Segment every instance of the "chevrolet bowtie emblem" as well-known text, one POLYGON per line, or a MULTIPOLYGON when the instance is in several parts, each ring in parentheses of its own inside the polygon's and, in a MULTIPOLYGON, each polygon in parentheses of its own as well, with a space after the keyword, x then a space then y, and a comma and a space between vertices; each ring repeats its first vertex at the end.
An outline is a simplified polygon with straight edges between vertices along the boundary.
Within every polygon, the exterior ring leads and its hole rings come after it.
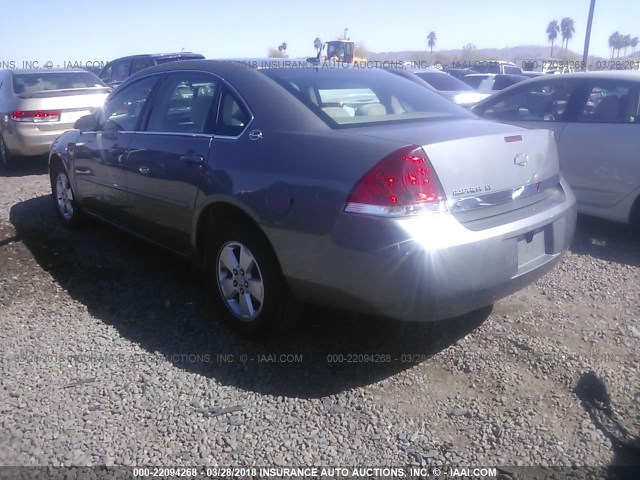
POLYGON ((515 155, 514 160, 514 165, 520 166, 524 166, 527 165, 529 158, 527 154, 522 153, 520 154, 515 155))

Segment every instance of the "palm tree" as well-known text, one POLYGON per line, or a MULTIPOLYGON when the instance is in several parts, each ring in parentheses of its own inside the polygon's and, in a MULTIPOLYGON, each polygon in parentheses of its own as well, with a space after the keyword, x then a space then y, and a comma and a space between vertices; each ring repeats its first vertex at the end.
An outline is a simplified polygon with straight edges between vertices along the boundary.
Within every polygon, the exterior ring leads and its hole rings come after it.
POLYGON ((318 37, 317 36, 314 40, 314 48, 317 50, 318 54, 322 51, 323 45, 323 44, 322 40, 318 37))
POLYGON ((614 54, 614 50, 615 50, 619 42, 619 38, 620 36, 619 32, 616 31, 610 35, 608 40, 608 44, 611 49, 611 59, 613 59, 614 54))
POLYGON ((435 31, 431 31, 428 35, 428 46, 430 49, 430 53, 432 57, 433 49, 436 44, 437 39, 435 31))
POLYGON ((566 17, 561 20, 560 28, 563 40, 563 43, 565 43, 565 50, 568 50, 568 41, 572 38, 575 31, 575 23, 573 19, 569 17, 566 17))
POLYGON ((634 54, 636 50, 636 48, 638 45, 639 41, 638 37, 634 37, 631 39, 630 46, 632 47, 633 51, 634 54))
POLYGON ((553 57, 553 48, 554 42, 558 35, 560 28, 557 21, 555 20, 551 20, 553 21, 550 21, 547 27, 546 32, 548 36, 548 41, 552 42, 551 43, 551 51, 550 56, 553 57))
POLYGON ((629 34, 622 36, 622 48, 624 48, 624 56, 626 56, 627 52, 627 48, 631 46, 631 35, 629 34))
POLYGON ((284 55, 285 54, 286 54, 287 47, 287 43, 285 42, 282 43, 282 44, 278 46, 278 51, 284 55))

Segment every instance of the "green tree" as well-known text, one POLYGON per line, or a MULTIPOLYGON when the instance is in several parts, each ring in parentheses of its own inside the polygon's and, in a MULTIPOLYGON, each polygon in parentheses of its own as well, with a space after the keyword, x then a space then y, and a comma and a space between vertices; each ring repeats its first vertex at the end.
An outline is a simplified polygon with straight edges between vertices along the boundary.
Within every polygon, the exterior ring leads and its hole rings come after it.
POLYGON ((287 44, 288 43, 284 42, 282 44, 277 47, 279 52, 282 53, 283 56, 286 56, 287 44))
POLYGON ((548 40, 551 44, 551 51, 550 56, 553 57, 553 50, 554 42, 556 39, 560 30, 558 23, 555 19, 549 22, 549 23, 546 29, 548 40))
POLYGON ((568 43, 570 39, 572 39, 573 35, 575 32, 575 23, 573 19, 569 17, 566 17, 561 20, 560 28, 563 41, 565 45, 565 50, 568 50, 568 43))
POLYGON ((436 33, 432 30, 428 35, 427 40, 428 38, 428 46, 430 49, 431 57, 433 54, 433 48, 435 47, 437 40, 436 33))

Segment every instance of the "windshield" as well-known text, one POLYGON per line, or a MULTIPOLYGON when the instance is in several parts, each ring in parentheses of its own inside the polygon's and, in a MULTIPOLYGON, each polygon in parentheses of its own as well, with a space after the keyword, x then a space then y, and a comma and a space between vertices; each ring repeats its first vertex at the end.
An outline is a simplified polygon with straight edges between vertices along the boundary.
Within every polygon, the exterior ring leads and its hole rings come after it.
POLYGON ((469 91, 473 90, 470 86, 452 76, 445 73, 433 72, 417 72, 416 75, 423 79, 436 89, 440 91, 469 91))
POLYGON ((13 76, 13 86, 15 94, 31 93, 43 91, 81 88, 100 87, 106 86, 97 76, 90 72, 68 72, 50 73, 31 73, 17 74, 13 76))
POLYGON ((332 127, 349 126, 358 126, 383 122, 396 122, 459 117, 474 117, 467 110, 454 104, 440 95, 404 78, 382 70, 374 70, 294 69, 268 69, 260 71, 275 80, 332 127))
POLYGON ((349 56, 353 54, 354 45, 353 43, 333 42, 329 42, 327 46, 327 57, 331 58, 336 57, 340 59, 344 58, 345 56, 349 56))

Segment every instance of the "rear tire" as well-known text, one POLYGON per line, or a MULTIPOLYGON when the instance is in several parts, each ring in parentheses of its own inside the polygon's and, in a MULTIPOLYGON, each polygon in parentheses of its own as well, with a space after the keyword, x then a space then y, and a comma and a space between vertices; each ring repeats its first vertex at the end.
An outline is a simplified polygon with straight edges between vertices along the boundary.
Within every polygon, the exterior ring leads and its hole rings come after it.
POLYGON ((219 232, 221 225, 217 224, 217 231, 212 228, 206 238, 206 268, 216 302, 226 323, 242 335, 253 338, 271 336, 285 331, 295 322, 301 311, 300 304, 292 296, 285 281, 275 255, 260 231, 243 223, 232 223, 219 232))
POLYGON ((76 229, 82 226, 84 222, 84 215, 76 199, 67 173, 63 167, 57 162, 52 165, 50 176, 54 207, 59 218, 65 227, 72 229, 76 229))
POLYGON ((15 168, 15 164, 14 157, 10 153, 7 148, 3 138, 0 135, 0 166, 3 170, 7 171, 11 170, 15 168))

